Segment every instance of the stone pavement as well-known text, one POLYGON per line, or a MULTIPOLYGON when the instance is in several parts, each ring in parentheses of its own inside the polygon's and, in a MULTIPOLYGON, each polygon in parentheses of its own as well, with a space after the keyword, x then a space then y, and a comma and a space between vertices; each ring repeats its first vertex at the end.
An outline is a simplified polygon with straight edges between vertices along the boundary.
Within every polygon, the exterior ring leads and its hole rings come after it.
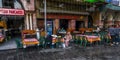
POLYGON ((118 46, 103 46, 105 45, 92 46, 84 47, 76 45, 73 44, 71 47, 63 49, 61 48, 50 49, 46 48, 48 49, 44 49, 36 47, 31 47, 24 49, 14 50, 16 49, 12 50, 0 51, 0 60, 120 60, 120 51, 119 53, 120 49, 120 45, 118 46))
POLYGON ((17 48, 16 41, 15 43, 16 38, 19 38, 17 37, 13 38, 7 41, 4 41, 4 42, 0 44, 0 50, 5 50, 12 49, 16 49, 17 48))

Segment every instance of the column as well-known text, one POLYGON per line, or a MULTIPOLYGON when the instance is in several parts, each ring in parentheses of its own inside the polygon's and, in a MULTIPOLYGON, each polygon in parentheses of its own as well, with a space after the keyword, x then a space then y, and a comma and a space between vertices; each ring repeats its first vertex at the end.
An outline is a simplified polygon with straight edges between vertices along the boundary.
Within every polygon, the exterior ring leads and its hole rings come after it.
POLYGON ((30 14, 30 30, 32 30, 32 14, 30 14))
POLYGON ((33 29, 35 30, 37 28, 37 24, 36 15, 34 12, 33 17, 33 29))
POLYGON ((106 20, 106 25, 113 25, 114 24, 113 21, 113 17, 111 12, 109 15, 108 13, 107 22, 106 20))
POLYGON ((53 34, 56 34, 57 32, 58 27, 59 29, 59 19, 56 19, 52 22, 54 23, 53 28, 53 34))
POLYGON ((69 23, 69 27, 67 28, 74 30, 75 30, 75 26, 76 22, 75 24, 76 20, 70 20, 69 23))
POLYGON ((117 14, 115 19, 114 24, 119 25, 120 25, 120 13, 118 14, 117 14))
POLYGON ((27 12, 26 17, 26 25, 27 31, 29 28, 29 20, 28 19, 29 17, 27 12))
POLYGON ((54 22, 54 26, 57 30, 59 27, 59 19, 55 19, 54 22))
POLYGON ((84 23, 85 21, 85 26, 87 29, 88 25, 88 17, 86 17, 84 23))

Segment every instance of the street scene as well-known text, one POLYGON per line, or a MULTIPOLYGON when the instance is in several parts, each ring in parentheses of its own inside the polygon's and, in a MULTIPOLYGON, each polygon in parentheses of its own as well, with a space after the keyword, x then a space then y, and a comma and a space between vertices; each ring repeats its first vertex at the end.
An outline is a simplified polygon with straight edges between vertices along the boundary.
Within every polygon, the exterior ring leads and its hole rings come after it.
POLYGON ((120 48, 120 0, 0 0, 0 60, 120 60, 120 52, 119 54, 120 48))

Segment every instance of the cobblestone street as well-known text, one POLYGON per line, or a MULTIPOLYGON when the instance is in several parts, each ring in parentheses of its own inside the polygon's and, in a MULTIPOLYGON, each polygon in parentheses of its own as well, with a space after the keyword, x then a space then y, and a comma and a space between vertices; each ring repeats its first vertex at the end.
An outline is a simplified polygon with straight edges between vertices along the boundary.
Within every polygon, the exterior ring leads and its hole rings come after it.
POLYGON ((83 47, 73 44, 73 46, 63 49, 62 48, 52 49, 44 49, 36 47, 31 47, 26 49, 12 50, 0 51, 0 58, 1 58, 0 60, 120 60, 120 52, 119 54, 120 48, 119 48, 120 46, 105 46, 103 45, 97 46, 83 47))

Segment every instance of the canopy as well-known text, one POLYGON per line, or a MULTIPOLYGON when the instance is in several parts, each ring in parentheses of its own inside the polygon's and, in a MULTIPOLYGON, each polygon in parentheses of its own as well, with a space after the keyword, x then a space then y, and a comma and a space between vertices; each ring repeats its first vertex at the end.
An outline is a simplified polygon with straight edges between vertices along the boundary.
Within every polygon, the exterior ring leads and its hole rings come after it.
POLYGON ((107 4, 105 7, 109 9, 115 10, 119 10, 120 12, 120 6, 113 5, 111 4, 107 4))

